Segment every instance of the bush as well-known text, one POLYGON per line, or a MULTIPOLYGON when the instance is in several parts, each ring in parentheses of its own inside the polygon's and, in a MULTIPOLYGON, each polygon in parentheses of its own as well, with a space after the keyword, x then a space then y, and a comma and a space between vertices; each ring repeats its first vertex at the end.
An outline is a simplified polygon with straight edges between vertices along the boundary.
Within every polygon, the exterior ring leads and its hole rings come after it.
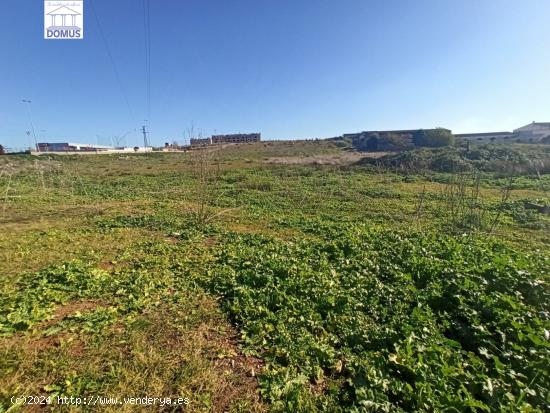
POLYGON ((449 153, 445 152, 434 157, 430 164, 430 169, 442 172, 466 172, 472 170, 472 165, 468 162, 455 153, 449 153))
POLYGON ((415 148, 410 138, 406 136, 398 134, 387 134, 384 138, 380 139, 380 144, 379 142, 380 149, 385 150, 405 150, 415 148))
POLYGON ((364 159, 359 163, 377 165, 393 170, 411 171, 428 170, 439 172, 462 172, 471 171, 492 172, 503 176, 540 175, 550 173, 550 150, 545 150, 542 145, 526 149, 518 146, 488 145, 475 146, 471 149, 452 147, 424 149, 419 149, 403 153, 387 155, 377 159, 364 159))
POLYGON ((442 128, 433 129, 422 131, 422 133, 416 135, 415 145, 425 147, 440 147, 449 146, 453 145, 455 141, 454 137, 450 131, 446 129, 442 128))

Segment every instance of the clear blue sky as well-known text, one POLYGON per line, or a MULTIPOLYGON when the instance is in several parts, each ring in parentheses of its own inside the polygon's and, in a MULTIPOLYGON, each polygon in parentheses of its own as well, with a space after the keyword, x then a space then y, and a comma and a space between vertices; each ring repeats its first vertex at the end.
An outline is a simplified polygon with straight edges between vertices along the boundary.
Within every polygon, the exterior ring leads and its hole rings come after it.
MULTIPOLYGON (((260 131, 264 139, 328 137, 361 130, 446 126, 457 132, 509 130, 534 120, 550 121, 550 0, 214 0, 151 0, 151 137, 154 144, 183 139, 184 132, 192 123, 205 134, 260 131)), ((0 27, 0 143, 14 147, 26 146, 29 124, 22 99, 31 99, 34 124, 39 140, 99 142, 139 127, 147 117, 145 75, 143 0, 85 0, 85 40, 43 40, 43 0, 14 0, 2 2, 2 23, 0 27), (93 3, 122 80, 124 93, 120 89, 91 7, 93 3)), ((140 136, 135 132, 128 135, 127 144, 136 144, 140 136)))

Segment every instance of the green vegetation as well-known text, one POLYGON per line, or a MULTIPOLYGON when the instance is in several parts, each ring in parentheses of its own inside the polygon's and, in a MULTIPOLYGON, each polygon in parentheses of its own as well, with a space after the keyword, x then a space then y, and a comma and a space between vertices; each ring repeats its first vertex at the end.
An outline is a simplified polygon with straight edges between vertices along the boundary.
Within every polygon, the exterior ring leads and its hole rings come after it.
POLYGON ((331 138, 330 140, 339 147, 344 148, 352 148, 358 151, 369 152, 374 152, 378 151, 385 152, 391 152, 411 150, 417 148, 436 148, 449 147, 455 145, 455 138, 450 131, 444 128, 437 128, 426 130, 421 129, 411 132, 400 133, 399 131, 389 133, 385 132, 364 132, 351 136, 331 138))
POLYGON ((506 411, 545 405, 549 380, 547 368, 550 346, 544 337, 544 312, 550 295, 542 280, 532 274, 549 274, 550 262, 539 254, 520 254, 499 243, 444 236, 366 230, 354 225, 346 230, 334 229, 326 239, 281 241, 257 236, 232 236, 219 253, 219 264, 204 281, 214 293, 221 294, 226 300, 225 308, 243 330, 243 342, 269 363, 262 381, 264 394, 273 405, 287 411, 328 411, 368 409, 375 411, 398 411, 441 410, 454 407, 459 410, 506 411), (310 386, 315 386, 318 396, 311 400, 310 386))
POLYGON ((380 164, 387 168, 397 168, 406 172, 428 170, 439 172, 459 172, 474 171, 495 173, 499 176, 531 176, 539 178, 543 175, 550 173, 550 147, 543 145, 476 145, 469 149, 464 147, 452 147, 432 149, 423 149, 387 155, 378 159, 366 159, 364 163, 380 164))
POLYGON ((454 137, 450 131, 446 129, 442 128, 435 128, 437 129, 424 130, 420 130, 414 134, 413 138, 413 142, 416 146, 421 147, 442 147, 449 146, 453 145, 455 141, 454 137))
MULTIPOLYGON (((0 277, 0 411, 25 411, 10 404, 10 396, 37 395, 130 397, 157 396, 190 398, 186 411, 377 412, 389 411, 540 412, 548 411, 550 380, 547 366, 550 354, 549 289, 549 152, 541 147, 522 145, 424 149, 357 162, 339 141, 265 143, 227 147, 221 151, 135 155, 39 156, 0 157, 0 277)), ((152 411, 146 406, 105 406, 88 411, 152 411)), ((82 412, 82 405, 63 409, 82 412)))

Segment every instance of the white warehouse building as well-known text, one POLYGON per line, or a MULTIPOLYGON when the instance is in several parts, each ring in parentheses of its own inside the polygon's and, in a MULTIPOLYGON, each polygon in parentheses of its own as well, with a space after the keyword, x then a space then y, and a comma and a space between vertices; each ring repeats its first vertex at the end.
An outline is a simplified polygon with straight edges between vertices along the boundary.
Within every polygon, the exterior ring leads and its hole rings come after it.
POLYGON ((542 141, 543 139, 550 140, 550 122, 533 122, 532 123, 519 128, 513 131, 517 138, 523 142, 532 142, 534 143, 542 141))

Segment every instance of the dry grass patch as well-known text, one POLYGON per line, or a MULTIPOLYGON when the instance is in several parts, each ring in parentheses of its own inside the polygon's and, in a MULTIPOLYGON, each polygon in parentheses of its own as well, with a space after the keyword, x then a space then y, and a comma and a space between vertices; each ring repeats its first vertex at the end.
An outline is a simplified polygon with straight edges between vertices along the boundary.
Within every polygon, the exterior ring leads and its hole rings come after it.
POLYGON ((336 154, 322 155, 297 156, 277 157, 271 157, 264 161, 265 163, 272 164, 297 165, 351 165, 365 158, 378 158, 387 154, 383 152, 359 153, 361 152, 341 152, 336 154))
MULTIPOLYGON (((74 302, 59 308, 51 322, 45 322, 35 328, 36 333, 28 333, 0 341, 0 368, 3 373, 0 379, 0 400, 6 408, 10 396, 26 394, 46 395, 126 397, 188 397, 190 402, 184 410, 190 412, 260 412, 265 410, 259 399, 255 375, 263 369, 261 361, 241 354, 235 332, 220 312, 215 300, 204 296, 190 293, 187 303, 183 305, 163 304, 134 318, 124 319, 102 331, 90 334, 67 330, 49 337, 40 336, 50 324, 78 311, 92 310, 98 303, 91 301, 74 302)), ((160 407, 127 405, 123 406, 106 406, 90 410, 112 412, 160 411, 160 407)), ((46 406, 45 411, 60 411, 60 406, 46 406)), ((83 411, 78 407, 64 407, 63 411, 83 411)))

